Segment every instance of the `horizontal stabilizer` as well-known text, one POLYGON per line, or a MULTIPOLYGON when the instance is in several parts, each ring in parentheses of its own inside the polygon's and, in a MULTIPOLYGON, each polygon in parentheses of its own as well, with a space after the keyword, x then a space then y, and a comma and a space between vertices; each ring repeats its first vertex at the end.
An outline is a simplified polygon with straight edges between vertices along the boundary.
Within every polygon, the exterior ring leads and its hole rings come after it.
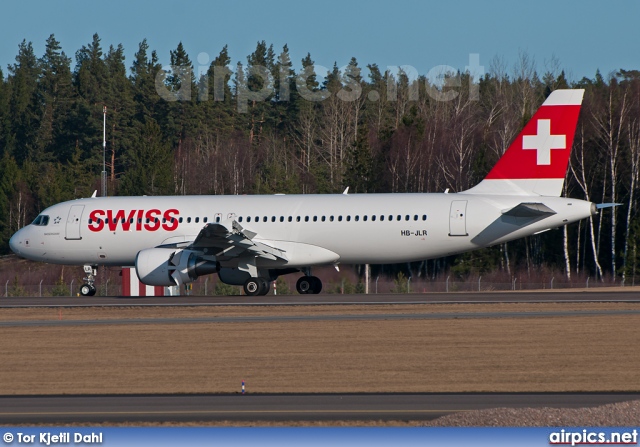
POLYGON ((519 204, 513 208, 502 212, 503 215, 507 216, 523 218, 532 218, 553 215, 557 213, 542 203, 528 203, 524 202, 519 204))

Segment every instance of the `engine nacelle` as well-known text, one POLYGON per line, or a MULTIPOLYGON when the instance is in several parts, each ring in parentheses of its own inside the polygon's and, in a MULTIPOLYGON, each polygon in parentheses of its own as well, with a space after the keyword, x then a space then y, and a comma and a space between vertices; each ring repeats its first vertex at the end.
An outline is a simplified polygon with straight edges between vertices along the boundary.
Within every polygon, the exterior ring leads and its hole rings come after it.
POLYGON ((141 282, 148 285, 159 286, 173 286, 191 282, 203 275, 218 272, 220 268, 217 262, 203 259, 196 253, 191 251, 162 248, 144 249, 137 254, 135 265, 136 271, 141 282))
POLYGON ((243 285, 251 276, 248 272, 242 271, 235 268, 221 268, 218 273, 220 280, 226 284, 233 285, 243 285))

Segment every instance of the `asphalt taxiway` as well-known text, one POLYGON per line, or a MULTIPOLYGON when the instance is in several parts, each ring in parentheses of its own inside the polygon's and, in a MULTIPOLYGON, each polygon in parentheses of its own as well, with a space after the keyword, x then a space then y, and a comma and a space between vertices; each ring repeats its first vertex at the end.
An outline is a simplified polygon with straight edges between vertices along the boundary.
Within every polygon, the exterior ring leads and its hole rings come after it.
POLYGON ((23 307, 65 307, 150 306, 281 306, 301 305, 404 304, 433 304, 542 303, 624 302, 631 303, 640 303, 640 293, 636 291, 608 291, 604 289, 592 289, 588 291, 547 291, 529 292, 525 291, 505 292, 470 292, 391 294, 366 294, 272 295, 251 297, 247 296, 189 296, 145 297, 22 297, 0 297, 0 308, 23 307))
POLYGON ((0 396, 0 424, 36 424, 145 422, 228 421, 310 421, 355 420, 361 421, 428 420, 458 412, 502 407, 517 408, 538 408, 542 407, 565 408, 587 407, 640 399, 640 393, 555 393, 523 394, 477 393, 455 394, 288 394, 180 395, 30 396, 0 396))

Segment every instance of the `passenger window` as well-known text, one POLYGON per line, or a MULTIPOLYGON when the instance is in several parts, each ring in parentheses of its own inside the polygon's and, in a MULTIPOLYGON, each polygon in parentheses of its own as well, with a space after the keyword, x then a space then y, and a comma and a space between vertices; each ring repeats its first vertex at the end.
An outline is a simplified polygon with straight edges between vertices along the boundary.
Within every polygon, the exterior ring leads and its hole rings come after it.
POLYGON ((196 223, 199 223, 199 217, 196 217, 195 220, 196 223))
POLYGON ((410 216, 408 215, 405 216, 405 221, 409 221, 410 220, 410 216))
POLYGON ((288 216, 288 222, 292 222, 292 216, 288 216))
MULTIPOLYGON (((183 217, 179 217, 179 223, 183 223, 183 217)), ((141 223, 140 221, 139 223, 141 223)))
MULTIPOLYGON (((208 221, 208 217, 204 217, 203 220, 204 223, 207 223, 208 221)), ((172 221, 173 223, 173 219, 172 217, 172 221)))
POLYGON ((300 216, 296 216, 296 222, 300 222, 301 218, 300 216))
POLYGON ((418 215, 414 215, 414 221, 417 221, 418 219, 418 215))
POLYGON ((187 217, 187 223, 190 223, 191 221, 191 217, 187 217))
POLYGON ((340 216, 342 215, 338 216, 338 221, 341 222, 342 220, 342 216, 340 216))
POLYGON ((238 222, 242 223, 241 222, 243 221, 243 217, 241 216, 238 217, 238 222))
POLYGON ((388 219, 389 221, 393 221, 393 216, 391 215, 389 215, 388 219))
POLYGON ((284 216, 280 216, 280 222, 284 222, 284 216))
POLYGON ((272 216, 271 221, 274 222, 276 221, 276 217, 274 216, 272 216))
POLYGON ((321 219, 322 222, 325 222, 326 221, 326 217, 324 216, 322 216, 321 219))
POLYGON ((422 218, 423 221, 426 221, 427 219, 427 215, 423 215, 422 218))
POLYGON ((363 221, 367 221, 368 217, 369 216, 365 215, 363 217, 363 221))
POLYGON ((355 217, 355 221, 359 221, 359 217, 357 214, 355 217))
POLYGON ((350 221, 351 220, 351 216, 349 215, 347 215, 346 218, 347 221, 350 221))
POLYGON ((265 216, 263 218, 263 222, 267 222, 268 218, 269 217, 265 216))
POLYGON ((219 223, 221 218, 219 217, 221 216, 217 216, 216 218, 216 222, 219 223))
POLYGON ((330 216, 330 221, 333 222, 334 220, 334 216, 330 216))
POLYGON ((397 215, 397 221, 400 221, 401 219, 401 215, 397 215))
POLYGON ((316 222, 317 222, 317 216, 313 216, 313 221, 316 222))
POLYGON ((372 215, 372 221, 376 221, 376 215, 372 215))
POLYGON ((247 218, 247 222, 251 222, 251 216, 248 216, 247 218))
POLYGON ((309 222, 309 216, 305 216, 305 222, 309 222))
POLYGON ((384 215, 381 215, 380 218, 381 221, 384 221, 384 215))

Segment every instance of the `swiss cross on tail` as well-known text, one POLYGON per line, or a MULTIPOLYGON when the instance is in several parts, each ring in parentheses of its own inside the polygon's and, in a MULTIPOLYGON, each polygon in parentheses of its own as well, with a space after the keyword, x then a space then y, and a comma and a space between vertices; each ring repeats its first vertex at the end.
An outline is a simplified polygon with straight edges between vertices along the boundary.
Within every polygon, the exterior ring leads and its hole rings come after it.
POLYGON ((511 144, 505 153, 481 183, 466 192, 477 194, 504 194, 557 196, 561 194, 583 96, 585 90, 577 89, 575 90, 555 90, 546 100, 511 144))

